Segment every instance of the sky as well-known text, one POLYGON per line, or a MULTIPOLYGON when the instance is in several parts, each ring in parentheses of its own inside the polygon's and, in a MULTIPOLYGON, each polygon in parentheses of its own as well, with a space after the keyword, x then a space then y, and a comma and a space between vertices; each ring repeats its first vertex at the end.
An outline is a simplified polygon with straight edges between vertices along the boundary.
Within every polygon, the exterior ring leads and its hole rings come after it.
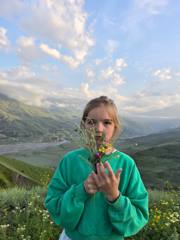
POLYGON ((180 104, 180 0, 128 0, 124 1, 116 0, 30 0, 0 0, 0 92, 28 104, 45 107, 51 106, 53 98, 60 102, 62 98, 69 98, 70 102, 75 98, 87 100, 102 95, 106 95, 114 100, 117 105, 125 112, 131 114, 142 114, 149 111, 157 110, 180 104))

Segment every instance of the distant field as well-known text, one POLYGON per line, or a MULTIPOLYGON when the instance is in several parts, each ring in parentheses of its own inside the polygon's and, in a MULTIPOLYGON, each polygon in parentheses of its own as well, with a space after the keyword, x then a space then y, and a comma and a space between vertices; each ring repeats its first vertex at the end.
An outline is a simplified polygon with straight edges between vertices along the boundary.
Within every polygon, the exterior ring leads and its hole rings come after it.
POLYGON ((75 144, 69 143, 65 143, 65 144, 57 146, 49 147, 43 149, 35 150, 27 150, 22 152, 10 154, 5 154, 5 156, 12 157, 19 160, 23 161, 26 163, 33 164, 31 165, 42 167, 48 167, 53 168, 57 166, 57 164, 63 155, 67 152, 77 147, 79 147, 74 143, 75 144))
MULTIPOLYGON (((115 146, 117 149, 126 153, 133 157, 139 169, 146 186, 154 188, 162 188, 167 185, 167 181, 175 187, 180 187, 180 180, 179 176, 180 168, 180 132, 173 132, 171 133, 156 134, 147 136, 130 139, 121 139, 117 141, 115 146)), ((66 143, 62 145, 31 151, 29 150, 18 153, 13 154, 9 154, 6 156, 17 159, 29 164, 40 167, 49 167, 54 169, 63 155, 69 151, 79 147, 77 140, 76 142, 66 143)))

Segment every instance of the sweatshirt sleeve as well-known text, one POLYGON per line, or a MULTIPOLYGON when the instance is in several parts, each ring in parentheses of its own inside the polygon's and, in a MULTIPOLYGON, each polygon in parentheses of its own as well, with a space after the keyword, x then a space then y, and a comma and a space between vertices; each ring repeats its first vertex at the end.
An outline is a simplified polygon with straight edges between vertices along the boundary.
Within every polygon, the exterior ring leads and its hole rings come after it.
POLYGON ((129 182, 127 188, 126 192, 124 195, 120 194, 119 198, 114 202, 112 203, 108 202, 108 214, 113 228, 116 232, 125 237, 127 237, 131 236, 135 234, 146 224, 147 224, 149 216, 148 207, 148 193, 145 188, 136 165, 134 165, 131 174, 129 182))
POLYGON ((45 206, 49 212, 54 222, 62 227, 72 230, 75 228, 79 221, 83 212, 84 208, 84 204, 86 200, 89 196, 89 194, 85 191, 83 183, 70 185, 67 182, 66 172, 67 170, 64 163, 63 159, 60 163, 53 176, 48 186, 48 189, 47 194, 45 200, 45 206))

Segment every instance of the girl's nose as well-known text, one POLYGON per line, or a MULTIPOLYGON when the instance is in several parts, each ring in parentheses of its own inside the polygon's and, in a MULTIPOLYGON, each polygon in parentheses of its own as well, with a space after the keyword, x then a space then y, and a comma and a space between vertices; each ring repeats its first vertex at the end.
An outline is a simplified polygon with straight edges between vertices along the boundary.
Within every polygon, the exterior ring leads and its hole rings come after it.
POLYGON ((104 127, 103 123, 99 121, 98 123, 97 121, 96 127, 96 131, 101 132, 103 132, 104 128, 104 127))

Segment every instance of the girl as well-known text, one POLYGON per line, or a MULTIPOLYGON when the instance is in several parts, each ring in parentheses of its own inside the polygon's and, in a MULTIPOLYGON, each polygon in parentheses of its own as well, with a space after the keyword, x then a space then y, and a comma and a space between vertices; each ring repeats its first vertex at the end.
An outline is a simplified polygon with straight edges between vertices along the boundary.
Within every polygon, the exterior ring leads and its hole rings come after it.
POLYGON ((86 106, 82 116, 81 125, 82 128, 89 129, 93 126, 95 127, 95 139, 98 149, 102 144, 102 136, 105 136, 106 151, 96 165, 95 172, 92 165, 88 163, 90 155, 90 151, 86 148, 77 149, 66 154, 59 164, 49 184, 47 194, 45 201, 45 205, 55 223, 65 228, 59 239, 64 240, 121 240, 129 236, 136 234, 148 221, 148 194, 141 179, 139 172, 133 159, 127 155, 113 148, 110 143, 116 138, 120 130, 120 126, 117 109, 113 101, 105 96, 101 96, 90 101, 86 106))

